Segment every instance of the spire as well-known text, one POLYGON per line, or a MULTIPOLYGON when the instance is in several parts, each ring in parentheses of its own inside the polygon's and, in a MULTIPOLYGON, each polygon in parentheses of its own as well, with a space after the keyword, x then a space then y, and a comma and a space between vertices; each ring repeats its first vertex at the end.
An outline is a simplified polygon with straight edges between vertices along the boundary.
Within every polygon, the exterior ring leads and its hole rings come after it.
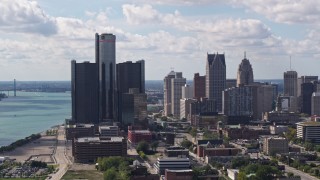
POLYGON ((246 51, 244 51, 244 59, 246 59, 246 51))

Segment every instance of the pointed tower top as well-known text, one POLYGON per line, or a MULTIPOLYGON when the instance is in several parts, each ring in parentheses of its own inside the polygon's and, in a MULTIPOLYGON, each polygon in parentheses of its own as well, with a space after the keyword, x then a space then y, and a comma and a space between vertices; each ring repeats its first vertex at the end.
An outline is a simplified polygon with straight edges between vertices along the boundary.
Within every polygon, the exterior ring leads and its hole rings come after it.
POLYGON ((244 59, 246 59, 246 51, 244 51, 244 59))

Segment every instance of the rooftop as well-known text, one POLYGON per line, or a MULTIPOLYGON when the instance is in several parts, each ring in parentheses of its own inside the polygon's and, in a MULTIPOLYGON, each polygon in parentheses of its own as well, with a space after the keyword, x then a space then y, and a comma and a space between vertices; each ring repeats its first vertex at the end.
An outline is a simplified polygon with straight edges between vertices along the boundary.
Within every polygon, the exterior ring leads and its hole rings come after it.
POLYGON ((77 142, 123 142, 121 141, 125 138, 121 137, 111 137, 107 138, 93 137, 81 137, 83 138, 79 138, 78 137, 77 142))
POLYGON ((296 123, 297 125, 306 126, 320 126, 320 122, 308 121, 306 122, 302 122, 296 123))

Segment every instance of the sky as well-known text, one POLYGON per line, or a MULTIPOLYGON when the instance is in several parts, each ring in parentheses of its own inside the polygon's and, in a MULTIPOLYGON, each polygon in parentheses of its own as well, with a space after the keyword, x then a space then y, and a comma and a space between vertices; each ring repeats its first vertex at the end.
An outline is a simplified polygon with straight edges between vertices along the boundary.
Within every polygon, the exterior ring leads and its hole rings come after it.
POLYGON ((112 33, 116 35, 116 63, 145 59, 146 80, 161 80, 172 70, 180 72, 190 81, 195 73, 205 74, 206 57, 208 53, 224 53, 226 58, 227 78, 236 78, 237 69, 243 58, 245 52, 252 65, 255 79, 282 79, 284 71, 293 70, 297 71, 299 76, 306 75, 320 75, 320 24, 320 0, 314 0, 151 0, 16 0, 1 0, 0 7, 0 80, 5 81, 15 79, 22 81, 33 80, 37 81, 48 80, 71 80, 70 61, 74 59, 78 62, 89 61, 94 63, 94 43, 95 33, 112 33))

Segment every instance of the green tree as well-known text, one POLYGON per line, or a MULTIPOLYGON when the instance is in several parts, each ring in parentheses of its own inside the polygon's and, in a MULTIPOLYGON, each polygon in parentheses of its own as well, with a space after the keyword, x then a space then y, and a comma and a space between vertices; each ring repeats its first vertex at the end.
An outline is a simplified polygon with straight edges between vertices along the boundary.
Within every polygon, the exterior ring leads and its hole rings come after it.
POLYGON ((189 130, 189 134, 193 137, 196 137, 197 133, 197 128, 196 127, 192 127, 190 131, 189 130))
POLYGON ((117 175, 117 172, 115 167, 113 167, 109 169, 104 173, 103 178, 104 176, 104 180, 111 180, 116 179, 117 175))
POLYGON ((186 139, 184 139, 180 144, 181 146, 187 149, 188 149, 193 145, 192 142, 186 139))
POLYGON ((149 150, 149 144, 147 142, 143 141, 139 142, 136 148, 137 152, 141 151, 145 153, 149 150))
POLYGON ((239 172, 237 177, 238 179, 239 180, 247 180, 248 179, 245 173, 243 172, 239 172))

